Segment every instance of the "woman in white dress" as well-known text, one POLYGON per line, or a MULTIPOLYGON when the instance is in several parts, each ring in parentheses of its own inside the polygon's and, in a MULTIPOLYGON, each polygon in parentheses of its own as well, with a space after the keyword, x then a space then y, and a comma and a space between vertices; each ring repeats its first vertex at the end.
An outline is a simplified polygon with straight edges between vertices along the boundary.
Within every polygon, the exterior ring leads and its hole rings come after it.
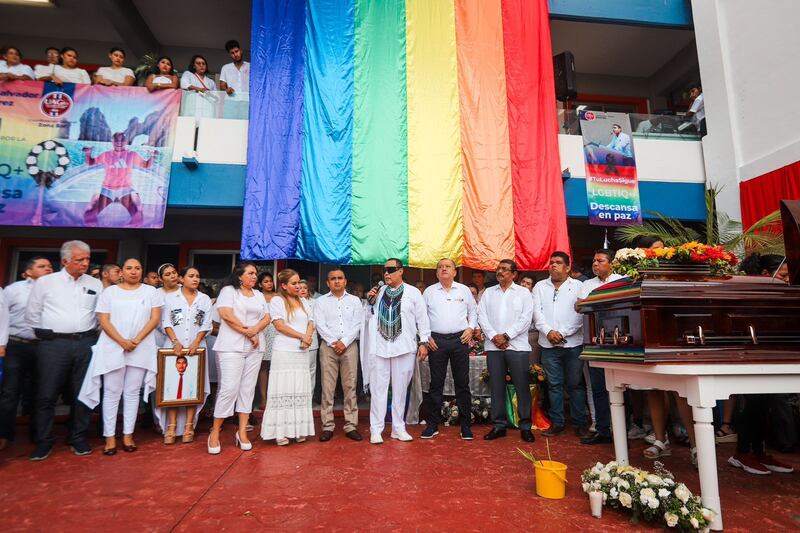
POLYGON ((206 59, 200 55, 194 55, 191 60, 187 70, 181 75, 180 86, 181 89, 195 91, 201 93, 208 91, 217 91, 215 83, 211 78, 207 76, 208 67, 206 59))
MULTIPOLYGON (((312 342, 309 348, 309 369, 311 385, 312 399, 315 391, 316 384, 317 364, 319 348, 319 339, 315 330, 312 334, 312 342)), ((311 293, 307 280, 300 280, 300 297, 310 309, 312 316, 314 313, 315 300, 309 297, 311 293)))
POLYGON ((225 282, 215 304, 221 319, 219 332, 214 348, 217 353, 219 372, 219 383, 214 413, 214 421, 208 440, 208 453, 218 455, 221 451, 219 434, 224 420, 236 411, 238 415, 238 429, 234 442, 243 450, 250 450, 252 445, 247 436, 248 419, 252 409, 254 393, 262 358, 261 348, 264 344, 264 330, 271 320, 267 304, 261 292, 255 289, 257 278, 256 265, 251 262, 239 262, 225 282))
POLYGON ((270 310, 277 333, 273 346, 269 385, 267 395, 267 408, 262 422, 261 437, 264 441, 274 439, 279 446, 289 444, 289 438, 293 438, 298 442, 306 441, 306 437, 314 435, 314 430, 308 360, 308 350, 311 344, 314 329, 313 316, 309 307, 300 297, 300 277, 294 270, 286 269, 278 274, 279 294, 271 299, 270 310))
POLYGON ((158 90, 171 89, 177 89, 179 85, 179 79, 173 74, 174 70, 172 59, 167 56, 160 56, 156 63, 155 72, 149 74, 145 82, 145 86, 150 93, 158 90))
MULTIPOLYGON (((162 325, 167 338, 164 348, 172 348, 175 352, 190 356, 195 355, 200 348, 206 349, 206 336, 212 329, 211 299, 198 291, 201 277, 198 268, 186 267, 180 271, 181 288, 166 296, 162 316, 162 325)), ((182 443, 193 442, 196 416, 202 408, 203 404, 193 406, 165 408, 156 408, 155 413, 161 427, 166 429, 164 433, 164 444, 173 444, 176 440, 176 436, 182 436, 182 443)), ((206 360, 204 376, 204 403, 210 391, 208 360, 206 360)))
MULTIPOLYGON (((161 287, 157 289, 162 296, 162 300, 165 300, 167 296, 178 291, 180 287, 179 282, 179 275, 175 266, 171 263, 164 263, 155 270, 161 283, 161 287)), ((167 340, 161 321, 155 330, 156 342, 159 347, 164 347, 167 340)))
POLYGON ((96 344, 93 348, 93 355, 78 399, 93 409, 100 401, 101 377, 103 390, 102 409, 105 442, 104 455, 114 455, 116 451, 116 425, 121 396, 123 399, 123 451, 134 452, 136 448, 133 436, 139 405, 140 390, 144 384, 145 400, 155 388, 157 366, 156 361, 156 344, 153 332, 160 319, 161 308, 164 302, 161 295, 153 287, 142 284, 142 265, 137 259, 127 259, 123 265, 121 283, 105 289, 98 300, 96 310, 102 331, 96 344))
MULTIPOLYGON (((258 384, 259 410, 264 411, 266 407, 266 397, 270 364, 272 353, 272 348, 276 334, 275 326, 271 322, 265 331, 265 342, 262 350, 263 356, 258 378, 258 384)), ((257 286, 262 292, 268 305, 276 294, 274 287, 274 279, 272 273, 268 270, 261 273, 258 278, 257 286)))
POLYGON ((95 84, 107 86, 133 86, 136 80, 134 73, 130 68, 124 67, 125 57, 125 51, 119 47, 112 47, 108 55, 111 62, 111 66, 98 68, 94 76, 95 84))

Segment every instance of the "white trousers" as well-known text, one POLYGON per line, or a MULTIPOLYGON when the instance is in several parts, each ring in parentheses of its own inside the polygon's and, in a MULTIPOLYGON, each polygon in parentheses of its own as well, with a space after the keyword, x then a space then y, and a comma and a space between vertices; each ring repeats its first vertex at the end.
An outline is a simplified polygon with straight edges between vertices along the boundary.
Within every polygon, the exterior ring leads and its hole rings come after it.
POLYGON ((583 373, 585 380, 587 395, 587 401, 589 409, 590 418, 591 422, 591 427, 594 428, 596 420, 594 400, 593 399, 593 393, 591 385, 591 381, 589 371, 588 362, 584 362, 583 369, 583 373))
POLYGON ((375 357, 372 364, 370 383, 371 400, 370 405, 370 427, 371 433, 381 433, 385 426, 385 419, 387 407, 388 391, 390 383, 392 387, 392 427, 394 431, 405 431, 405 407, 408 387, 414 374, 416 352, 412 352, 389 358, 375 357))
POLYGON ((130 435, 134 433, 135 425, 138 412, 140 392, 147 371, 143 368, 132 366, 126 366, 103 375, 103 388, 102 413, 104 425, 103 437, 113 437, 116 433, 116 424, 119 408, 120 398, 123 397, 123 434, 130 435))
POLYGON ((316 383, 317 362, 317 358, 319 350, 318 348, 316 349, 308 351, 309 361, 309 365, 311 388, 311 392, 313 397, 316 383))
POLYGON ((217 352, 219 372, 219 381, 214 413, 214 418, 226 418, 233 415, 234 411, 240 413, 252 413, 252 407, 258 375, 262 359, 262 354, 259 350, 250 352, 217 352))

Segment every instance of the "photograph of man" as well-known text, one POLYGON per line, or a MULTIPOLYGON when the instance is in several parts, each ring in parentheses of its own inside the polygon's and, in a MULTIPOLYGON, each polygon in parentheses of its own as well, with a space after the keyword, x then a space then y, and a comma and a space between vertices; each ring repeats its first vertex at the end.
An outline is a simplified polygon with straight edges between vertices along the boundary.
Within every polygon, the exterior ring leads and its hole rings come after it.
POLYGON ((633 155, 631 145, 631 140, 630 136, 622 131, 622 127, 618 124, 613 124, 612 129, 612 136, 610 142, 605 147, 620 153, 627 157, 632 157, 633 155))
POLYGON ((198 356, 193 356, 189 357, 182 355, 177 356, 167 356, 165 363, 165 373, 164 380, 163 401, 171 401, 194 400, 198 400, 197 379, 197 372, 198 356))

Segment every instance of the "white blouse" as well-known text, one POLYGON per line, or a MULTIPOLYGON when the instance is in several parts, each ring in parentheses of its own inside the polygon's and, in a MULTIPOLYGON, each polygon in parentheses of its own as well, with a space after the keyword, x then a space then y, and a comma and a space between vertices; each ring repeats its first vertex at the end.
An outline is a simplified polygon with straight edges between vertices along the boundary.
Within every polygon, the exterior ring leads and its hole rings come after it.
POLYGON ((100 67, 96 72, 97 75, 107 80, 123 84, 128 76, 135 78, 135 74, 130 68, 124 67, 117 69, 110 67, 100 67))
MULTIPOLYGON (((270 313, 273 320, 283 320, 290 327, 299 333, 305 334, 309 322, 313 322, 313 311, 305 299, 300 299, 304 309, 296 309, 290 319, 288 316, 285 303, 283 298, 279 296, 274 296, 270 303, 270 313)), ((277 331, 273 346, 273 351, 305 352, 300 346, 301 342, 300 339, 294 338, 277 331)))
MULTIPOLYGON (((210 332, 212 328, 212 306, 210 298, 206 295, 198 291, 194 300, 190 306, 182 290, 177 290, 165 296, 165 303, 162 313, 162 327, 172 329, 177 339, 183 347, 188 348, 200 332, 210 332)), ((164 347, 171 348, 172 344, 167 337, 164 347)), ((199 346, 206 348, 206 342, 205 337, 199 346)))
POLYGON ((180 81, 180 89, 187 89, 191 86, 200 87, 205 86, 206 89, 210 91, 216 91, 215 81, 207 76, 200 77, 189 71, 185 71, 182 75, 180 81))
MULTIPOLYGON (((231 308, 236 318, 246 327, 255 325, 262 320, 269 311, 269 307, 261 292, 254 290, 252 296, 245 296, 240 290, 230 286, 225 286, 221 291, 216 302, 217 309, 226 308, 231 308)), ((244 335, 235 331, 224 319, 220 321, 219 333, 213 349, 218 352, 250 352, 256 350, 262 350, 265 342, 263 329, 259 334, 259 348, 253 348, 251 341, 244 335)))
MULTIPOLYGON (((99 297, 96 308, 97 313, 109 314, 109 320, 120 335, 127 340, 136 336, 150 319, 152 309, 164 306, 163 296, 153 287, 143 284, 135 290, 126 290, 114 285, 104 290, 99 297)), ((156 360, 156 348, 155 336, 152 331, 138 345, 134 350, 125 354, 125 364, 129 366, 136 366, 144 368, 152 368, 156 360)), ((106 350, 101 350, 103 356, 111 356, 110 352, 118 350, 121 354, 122 350, 106 333, 102 332, 98 341, 98 346, 102 345, 106 346, 106 350)))
POLYGON ((86 70, 79 68, 67 69, 60 65, 55 65, 53 75, 63 82, 79 84, 91 84, 91 80, 86 70))

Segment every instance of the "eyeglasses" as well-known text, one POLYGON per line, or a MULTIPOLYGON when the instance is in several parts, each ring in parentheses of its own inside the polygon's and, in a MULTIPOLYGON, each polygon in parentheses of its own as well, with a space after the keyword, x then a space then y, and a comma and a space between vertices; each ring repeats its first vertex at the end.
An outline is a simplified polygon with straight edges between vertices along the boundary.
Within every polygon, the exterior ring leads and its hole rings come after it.
POLYGON ((504 266, 499 266, 496 268, 496 272, 508 272, 512 271, 512 268, 504 266))
POLYGON ((392 266, 390 267, 384 267, 384 272, 387 273, 391 274, 396 272, 400 270, 401 267, 392 266))

